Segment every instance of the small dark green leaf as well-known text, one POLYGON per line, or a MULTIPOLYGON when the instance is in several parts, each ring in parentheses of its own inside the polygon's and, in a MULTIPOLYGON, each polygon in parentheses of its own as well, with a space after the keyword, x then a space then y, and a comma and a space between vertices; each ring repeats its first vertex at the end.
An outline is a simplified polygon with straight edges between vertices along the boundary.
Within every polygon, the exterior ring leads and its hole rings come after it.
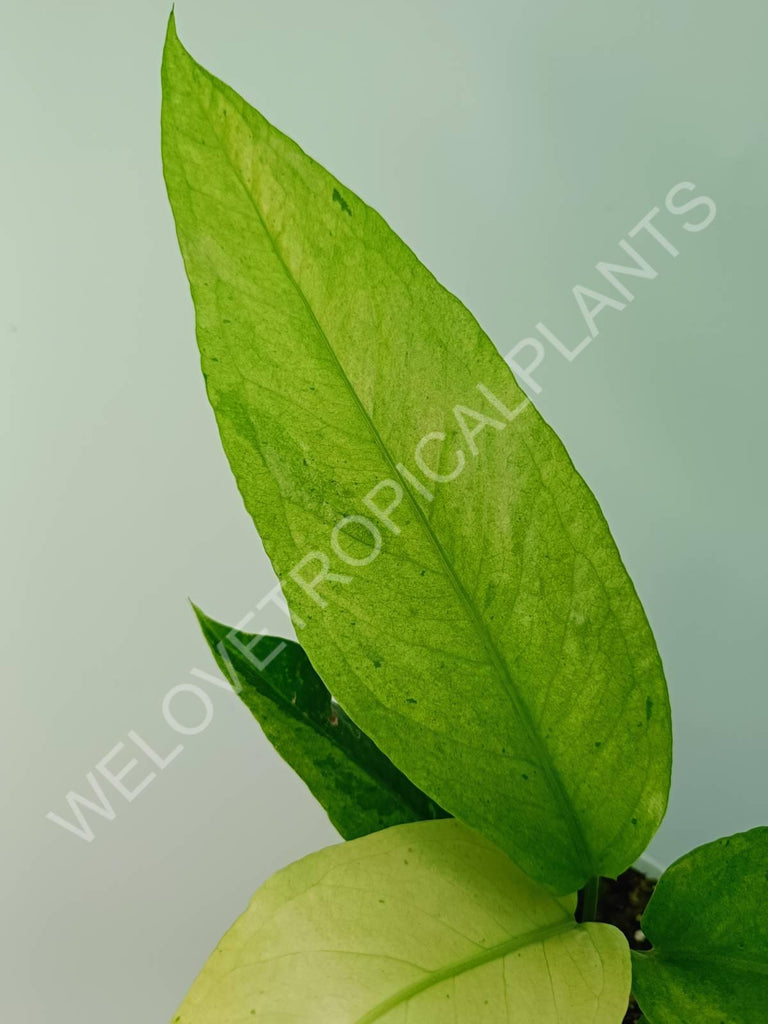
POLYGON ((288 640, 240 633, 207 617, 200 609, 194 608, 203 632, 217 663, 259 723, 277 752, 299 775, 325 809, 333 825, 345 839, 353 839, 393 825, 444 817, 448 815, 407 779, 354 724, 333 699, 299 644, 288 640))
POLYGON ((642 929, 654 946, 650 953, 633 953, 634 993, 650 1024, 761 1024, 768 1016, 768 828, 762 827, 702 846, 677 861, 661 878, 642 920, 642 929))

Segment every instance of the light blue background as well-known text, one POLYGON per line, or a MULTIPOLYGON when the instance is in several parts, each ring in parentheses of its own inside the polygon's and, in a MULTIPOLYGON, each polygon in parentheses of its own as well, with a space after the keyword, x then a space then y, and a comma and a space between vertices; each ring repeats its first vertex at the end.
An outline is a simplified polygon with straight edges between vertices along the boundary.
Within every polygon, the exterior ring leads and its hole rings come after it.
MULTIPOLYGON (((179 30, 189 49, 384 214, 439 278, 465 301, 504 352, 543 320, 572 344, 583 335, 570 288, 597 285, 594 263, 618 258, 617 241, 680 180, 690 180, 718 203, 717 219, 695 235, 666 213, 658 222, 681 251, 676 261, 657 250, 657 280, 638 282, 631 307, 599 317, 600 336, 573 365, 550 352, 541 369, 539 406, 560 434, 603 507, 654 627, 666 666, 675 714, 676 761, 670 813, 650 852, 663 863, 713 837, 766 822, 765 440, 766 10, 758 3, 585 2, 263 2, 183 0, 177 7, 179 30)), ((95 820, 96 841, 89 845, 44 820, 46 810, 65 812, 64 796, 130 728, 167 750, 173 740, 159 710, 165 691, 209 663, 185 599, 188 595, 225 622, 239 620, 272 584, 271 571, 225 465, 199 375, 190 306, 158 163, 159 61, 168 8, 155 0, 127 4, 41 1, 4 5, 0 26, 3 125, 0 273, 5 527, 3 534, 3 877, 0 1010, 25 1024, 160 1023, 168 1019, 207 954, 258 884, 279 866, 335 839, 324 816, 237 703, 214 692, 215 720, 133 804, 117 801, 115 821, 95 820)), ((283 629, 278 612, 265 624, 283 629)))

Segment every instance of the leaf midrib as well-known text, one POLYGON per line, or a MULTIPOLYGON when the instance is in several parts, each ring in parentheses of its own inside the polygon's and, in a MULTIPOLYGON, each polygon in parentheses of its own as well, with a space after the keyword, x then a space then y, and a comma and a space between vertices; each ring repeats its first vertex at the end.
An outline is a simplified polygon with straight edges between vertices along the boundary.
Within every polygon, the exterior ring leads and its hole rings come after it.
POLYGON ((371 1024, 393 1009, 399 1006, 423 992, 447 980, 452 979, 495 960, 501 959, 521 948, 545 941, 554 936, 580 927, 575 920, 570 919, 554 925, 547 926, 521 936, 516 936, 496 945, 483 950, 471 957, 464 958, 436 971, 430 972, 428 976, 401 989, 375 1006, 351 1024, 371 1024))
POLYGON ((704 966, 713 965, 757 974, 768 975, 768 959, 761 960, 725 953, 710 952, 705 949, 693 951, 667 951, 655 948, 647 952, 635 951, 635 956, 647 961, 653 961, 673 967, 678 964, 682 966, 689 965, 704 966))
MULTIPOLYGON (((218 132, 208 110, 200 101, 199 95, 195 90, 195 98, 209 125, 222 153, 236 180, 245 194, 286 277, 299 297, 324 344, 382 456, 407 496, 411 507, 440 558, 446 574, 458 597, 507 693, 515 710, 539 756, 540 762, 551 792, 560 806, 570 834, 583 862, 585 872, 595 874, 592 854, 558 771, 551 759, 545 742, 534 725, 527 706, 519 694, 510 672, 479 612, 453 567, 441 543, 384 442, 376 426, 357 393, 307 298, 285 261, 250 190, 241 176, 218 132)), ((192 65, 208 77, 215 90, 230 107, 226 94, 219 89, 220 81, 200 67, 191 56, 187 55, 192 65)))

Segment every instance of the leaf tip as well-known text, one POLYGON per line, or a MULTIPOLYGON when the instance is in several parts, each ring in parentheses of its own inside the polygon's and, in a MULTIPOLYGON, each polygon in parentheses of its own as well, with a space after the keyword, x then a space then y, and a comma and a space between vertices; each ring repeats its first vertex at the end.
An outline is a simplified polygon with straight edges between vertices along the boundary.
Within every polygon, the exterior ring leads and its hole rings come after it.
POLYGON ((202 609, 194 603, 191 598, 188 598, 189 603, 196 618, 203 631, 205 631, 206 627, 212 622, 202 609))
POLYGON ((188 599, 202 633, 207 643, 212 647, 226 634, 227 628, 208 616, 205 612, 190 599, 188 599))
POLYGON ((172 4, 168 20, 163 51, 163 66, 165 67, 172 57, 177 56, 191 60, 191 56, 184 46, 179 37, 176 24, 175 5, 172 4))

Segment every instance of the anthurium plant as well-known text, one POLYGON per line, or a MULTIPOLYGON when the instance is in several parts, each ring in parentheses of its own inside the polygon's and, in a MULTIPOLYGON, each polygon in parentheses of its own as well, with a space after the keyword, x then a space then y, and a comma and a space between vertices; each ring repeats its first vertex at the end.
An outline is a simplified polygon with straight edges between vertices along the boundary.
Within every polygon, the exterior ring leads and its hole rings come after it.
POLYGON ((171 16, 163 59, 162 148, 164 174, 194 305, 203 374, 229 464, 274 568, 301 643, 235 631, 197 612, 211 651, 276 748, 311 788, 345 841, 289 866, 268 881, 220 943, 173 1019, 182 1024, 567 1024, 620 1024, 633 992, 650 1024, 758 1024, 768 982, 768 827, 696 849, 665 872, 642 922, 653 948, 631 955, 623 933, 599 920, 600 877, 615 878, 641 855, 665 814, 671 767, 671 725, 666 683, 652 632, 599 507, 569 457, 470 312, 436 280, 378 214, 185 52, 171 16))

